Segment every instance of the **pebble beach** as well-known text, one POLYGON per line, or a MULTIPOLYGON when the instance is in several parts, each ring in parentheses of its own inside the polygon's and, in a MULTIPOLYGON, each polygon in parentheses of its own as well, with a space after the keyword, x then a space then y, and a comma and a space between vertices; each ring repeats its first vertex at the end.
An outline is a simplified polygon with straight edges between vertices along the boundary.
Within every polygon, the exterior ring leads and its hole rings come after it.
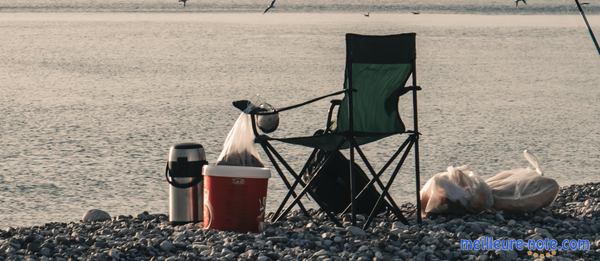
POLYGON ((118 215, 106 221, 92 222, 49 223, 38 226, 8 228, 0 230, 0 260, 214 260, 442 260, 544 260, 600 260, 600 183, 562 187, 554 203, 548 208, 525 214, 514 214, 492 211, 462 216, 435 216, 424 219, 422 225, 415 224, 414 207, 408 202, 402 206, 410 222, 409 226, 393 220, 382 214, 365 230, 359 228, 365 217, 358 216, 357 227, 345 220, 342 227, 337 227, 322 214, 315 211, 312 219, 295 212, 290 213, 285 221, 267 224, 263 233, 241 233, 202 229, 201 223, 173 226, 169 224, 167 215, 144 212, 133 216, 118 215), (590 242, 589 250, 556 252, 504 251, 460 251, 460 239, 477 239, 486 236, 507 239, 538 239, 553 238, 560 242, 565 239, 584 239, 590 242))
MULTIPOLYGON (((0 85, 0 205, 0 260, 467 260, 600 260, 600 184, 597 173, 600 168, 600 105, 600 62, 576 4, 571 0, 540 1, 517 5, 510 0, 454 0, 445 4, 435 0, 378 1, 350 0, 277 1, 277 6, 264 15, 266 0, 188 1, 186 8, 175 0, 5 0, 0 2, 0 85), (414 159, 411 155, 389 192, 406 214, 409 224, 398 222, 392 214, 382 213, 364 230, 364 215, 353 225, 345 215, 339 228, 316 210, 309 210, 311 218, 293 210, 281 222, 267 222, 262 233, 243 233, 205 229, 199 223, 176 226, 169 223, 169 186, 164 176, 168 147, 181 142, 201 142, 209 162, 214 163, 223 148, 223 142, 240 112, 230 102, 260 96, 278 109, 343 88, 346 50, 343 37, 348 33, 382 35, 415 32, 418 36, 419 112, 421 184, 412 179, 414 159), (562 186, 552 206, 534 212, 517 214, 491 210, 476 214, 429 216, 416 225, 414 189, 447 167, 467 164, 484 179, 506 170, 527 166, 520 152, 526 149, 538 155, 545 174, 562 186), (495 250, 460 250, 463 241, 489 239, 548 240, 581 240, 589 243, 584 250, 563 251, 495 250)), ((321 128, 330 104, 325 100, 281 117, 281 124, 274 137, 302 136, 321 128)), ((261 150, 262 161, 272 170, 266 205, 266 220, 288 190, 261 150)), ((363 148, 378 169, 405 137, 391 137, 363 148)), ((274 143, 293 168, 300 168, 311 150, 274 143)), ((593 28, 600 30, 600 3, 591 2, 583 7, 593 28)), ((408 125, 411 121, 410 102, 400 101, 401 117, 408 125)), ((305 201, 307 209, 317 205, 312 201, 305 201)))

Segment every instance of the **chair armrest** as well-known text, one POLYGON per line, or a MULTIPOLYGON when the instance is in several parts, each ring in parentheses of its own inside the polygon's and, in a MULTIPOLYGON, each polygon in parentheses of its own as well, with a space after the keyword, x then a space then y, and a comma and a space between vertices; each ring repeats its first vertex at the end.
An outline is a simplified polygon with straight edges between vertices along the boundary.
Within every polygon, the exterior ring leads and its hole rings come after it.
MULTIPOLYGON (((265 111, 252 103, 251 101, 245 100, 240 100, 232 102, 233 106, 237 108, 243 112, 252 115, 268 115, 277 114, 284 111, 293 109, 315 102, 325 98, 341 94, 347 92, 345 88, 344 90, 335 92, 322 96, 297 104, 277 109, 273 111, 265 111), (249 105, 254 107, 250 111, 246 111, 249 105)), ((257 130, 256 120, 255 117, 251 117, 252 124, 252 128, 256 138, 260 135, 257 130)))
POLYGON ((233 106, 237 108, 241 111, 248 114, 255 115, 265 115, 276 114, 279 112, 275 111, 266 111, 263 109, 257 106, 250 101, 246 100, 240 100, 232 102, 233 106), (251 106, 251 110, 250 111, 246 111, 249 106, 251 106))
POLYGON ((333 110, 335 107, 336 106, 340 106, 342 101, 343 100, 337 99, 335 99, 330 101, 331 105, 329 110, 328 113, 326 125, 325 130, 326 132, 329 131, 332 124, 332 118, 333 110))
POLYGON ((396 90, 397 96, 401 96, 409 92, 410 91, 419 91, 423 89, 419 86, 407 86, 405 87, 401 87, 396 90))
POLYGON ((348 90, 341 90, 343 91, 339 91, 322 96, 309 100, 308 101, 293 105, 281 108, 277 110, 279 112, 297 108, 303 106, 320 100, 325 98, 341 94, 346 92, 348 90))
MULTIPOLYGON (((339 91, 335 92, 322 96, 297 104, 285 107, 280 108, 270 112, 268 112, 257 110, 253 110, 249 112, 246 112, 246 113, 254 115, 266 115, 277 114, 277 113, 293 109, 312 103, 320 100, 325 98, 341 94, 346 92, 348 90, 341 90, 343 91, 339 91)), ((248 103, 250 103, 249 101, 245 100, 241 100, 239 101, 234 101, 233 103, 234 107, 235 107, 245 112, 244 110, 248 103)))

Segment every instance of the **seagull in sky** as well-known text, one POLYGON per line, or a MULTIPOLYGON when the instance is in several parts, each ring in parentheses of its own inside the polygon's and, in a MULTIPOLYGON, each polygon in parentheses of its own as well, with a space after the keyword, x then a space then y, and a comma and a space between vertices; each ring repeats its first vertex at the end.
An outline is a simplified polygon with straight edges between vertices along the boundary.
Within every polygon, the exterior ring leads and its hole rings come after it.
POLYGON ((272 1, 268 7, 264 10, 263 14, 264 14, 270 10, 270 9, 276 7, 274 6, 276 1, 277 0, 272 0, 272 1))

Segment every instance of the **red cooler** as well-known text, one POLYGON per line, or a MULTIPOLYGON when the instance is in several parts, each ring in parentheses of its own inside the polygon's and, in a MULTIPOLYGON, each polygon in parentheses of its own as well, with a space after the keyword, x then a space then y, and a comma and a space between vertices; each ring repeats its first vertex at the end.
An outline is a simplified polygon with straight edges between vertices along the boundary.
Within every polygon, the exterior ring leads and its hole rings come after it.
POLYGON ((268 181, 270 177, 270 170, 266 168, 234 166, 218 165, 209 165, 204 167, 203 171, 204 179, 204 228, 241 232, 259 232, 263 231, 268 181))

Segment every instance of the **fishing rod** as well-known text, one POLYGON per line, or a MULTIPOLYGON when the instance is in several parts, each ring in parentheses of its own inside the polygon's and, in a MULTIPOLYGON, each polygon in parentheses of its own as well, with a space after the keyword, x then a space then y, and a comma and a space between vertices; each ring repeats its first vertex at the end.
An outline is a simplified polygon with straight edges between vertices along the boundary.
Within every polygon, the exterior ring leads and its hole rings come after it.
POLYGON ((599 54, 600 56, 600 46, 597 40, 596 39, 591 27, 580 4, 578 0, 575 0, 575 1, 580 12, 583 18, 588 29, 590 35, 592 39, 599 54))

